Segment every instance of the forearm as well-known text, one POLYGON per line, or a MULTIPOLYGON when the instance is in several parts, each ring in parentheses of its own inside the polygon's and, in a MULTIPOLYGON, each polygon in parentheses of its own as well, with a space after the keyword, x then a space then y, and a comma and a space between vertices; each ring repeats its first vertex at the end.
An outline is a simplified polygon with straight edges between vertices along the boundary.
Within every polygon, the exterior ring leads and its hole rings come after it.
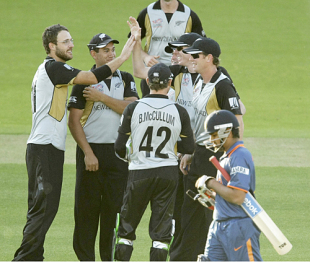
POLYGON ((83 128, 80 123, 76 124, 73 124, 73 123, 69 121, 68 123, 70 131, 72 135, 72 136, 80 148, 81 148, 85 155, 90 154, 88 153, 93 153, 92 149, 89 144, 86 138, 83 128))
MULTIPOLYGON (((88 85, 95 84, 110 76, 112 74, 110 66, 104 65, 100 67, 95 69, 93 72, 89 71, 80 71, 76 77, 73 82, 75 84, 81 84, 88 85)), ((113 71, 114 72, 117 68, 113 71)), ((113 62, 112 60, 111 64, 113 62)), ((120 62, 116 63, 117 64, 120 62)))
POLYGON ((134 47, 133 52, 132 60, 133 68, 133 72, 134 76, 139 78, 143 79, 147 78, 147 75, 149 68, 146 67, 143 61, 143 58, 142 54, 145 54, 141 48, 141 41, 137 41, 134 47))
POLYGON ((89 85, 98 83, 96 76, 91 72, 89 71, 80 71, 76 77, 73 82, 74 84, 78 84, 89 85))
POLYGON ((80 122, 83 112, 82 110, 74 108, 71 108, 70 111, 69 115, 68 124, 70 131, 74 139, 80 148, 81 148, 85 155, 88 153, 92 153, 93 152, 86 138, 86 136, 82 126, 80 122))
POLYGON ((116 58, 110 62, 105 65, 108 65, 109 66, 112 72, 112 73, 116 71, 127 59, 125 57, 121 56, 120 56, 116 58))
POLYGON ((102 93, 100 101, 117 113, 121 115, 128 104, 132 103, 134 101, 138 99, 134 97, 133 97, 122 100, 116 99, 109 96, 103 93, 102 93))
MULTIPOLYGON (((146 53, 148 52, 146 52, 141 48, 140 48, 141 52, 141 56, 143 63, 146 57, 147 58, 149 55, 146 53)), ((140 43, 140 47, 141 47, 141 41, 140 43)))
POLYGON ((126 144, 129 137, 130 136, 125 134, 119 133, 117 138, 114 144, 114 149, 117 155, 122 158, 125 158, 126 154, 126 144))
POLYGON ((214 179, 210 179, 207 184, 207 188, 212 189, 224 199, 229 202, 237 205, 241 205, 243 202, 245 198, 246 192, 236 189, 225 186, 220 183, 214 179))

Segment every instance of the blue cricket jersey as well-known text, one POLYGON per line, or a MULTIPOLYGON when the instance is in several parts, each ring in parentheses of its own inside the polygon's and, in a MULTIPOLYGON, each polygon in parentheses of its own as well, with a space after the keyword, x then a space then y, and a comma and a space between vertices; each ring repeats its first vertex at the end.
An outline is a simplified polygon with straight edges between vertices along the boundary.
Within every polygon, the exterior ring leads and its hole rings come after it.
MULTIPOLYGON (((250 192, 253 194, 255 191, 255 169, 251 153, 244 146, 242 141, 238 141, 221 157, 220 161, 221 165, 227 172, 231 178, 230 182, 227 182, 226 180, 218 170, 217 175, 217 180, 224 185, 233 188, 246 192, 250 192)), ((229 219, 234 218, 244 218, 248 216, 243 209, 239 205, 233 204, 225 200, 217 193, 215 200, 216 202, 213 217, 214 220, 220 221, 229 219)))

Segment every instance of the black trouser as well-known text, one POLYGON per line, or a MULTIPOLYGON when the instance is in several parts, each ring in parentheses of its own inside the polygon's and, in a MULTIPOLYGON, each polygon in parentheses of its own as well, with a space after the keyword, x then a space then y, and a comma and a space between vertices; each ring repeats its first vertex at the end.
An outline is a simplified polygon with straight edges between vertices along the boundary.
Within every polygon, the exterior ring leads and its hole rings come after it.
POLYGON ((209 227, 212 221, 213 211, 202 206, 198 201, 194 201, 186 195, 186 191, 190 189, 195 192, 197 192, 195 185, 196 180, 201 176, 205 174, 206 175, 215 177, 217 172, 215 168, 209 160, 209 158, 214 154, 217 158, 223 154, 221 153, 215 154, 205 148, 205 147, 196 145, 196 149, 190 169, 189 174, 184 177, 184 200, 181 213, 182 218, 181 225, 181 229, 171 248, 170 251, 170 261, 196 261, 198 255, 203 253, 206 242, 209 227))
MULTIPOLYGON (((174 209, 173 218, 175 221, 175 228, 174 239, 176 239, 181 229, 182 213, 181 214, 182 207, 184 200, 184 181, 185 177, 184 175, 178 167, 178 181, 176 196, 174 209)), ((178 162, 178 166, 179 166, 180 162, 178 162)), ((174 243, 174 241, 172 244, 173 247, 174 243)))
POLYGON ((90 144, 94 153, 98 159, 99 163, 99 170, 95 172, 85 171, 84 152, 77 146, 76 162, 77 167, 75 197, 75 220, 74 241, 73 243, 75 252, 79 260, 86 261, 95 261, 95 244, 98 227, 100 220, 100 237, 99 244, 100 256, 102 261, 111 261, 113 233, 115 226, 116 214, 120 212, 123 198, 123 194, 126 186, 128 175, 128 164, 115 156, 114 149, 114 144, 90 144))
MULTIPOLYGON (((129 177, 126 190, 124 197, 124 201, 120 215, 120 223, 118 233, 118 237, 132 240, 136 239, 135 231, 150 201, 151 207, 151 215, 149 229, 150 238, 154 241, 158 241, 169 244, 171 240, 172 220, 178 176, 178 166, 169 166, 167 167, 162 167, 145 170, 133 170, 129 172, 129 177)), ((123 260, 121 253, 117 258, 119 260, 123 260)), ((156 257, 155 253, 151 258, 156 257)))
POLYGON ((64 151, 56 149, 52 144, 44 145, 28 144, 26 154, 26 162, 28 174, 28 204, 27 221, 23 231, 23 238, 21 246, 16 252, 13 260, 37 260, 42 261, 44 258, 44 246, 43 248, 46 233, 51 225, 58 210, 61 192, 63 175, 64 151))

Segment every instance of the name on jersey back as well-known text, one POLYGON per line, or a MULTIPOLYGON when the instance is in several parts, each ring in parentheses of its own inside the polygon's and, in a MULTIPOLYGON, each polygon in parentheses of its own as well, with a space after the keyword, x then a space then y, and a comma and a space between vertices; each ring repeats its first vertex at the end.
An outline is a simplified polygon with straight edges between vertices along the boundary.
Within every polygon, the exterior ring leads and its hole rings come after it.
POLYGON ((165 122, 174 126, 175 122, 175 117, 172 115, 166 112, 161 111, 157 111, 153 110, 155 111, 145 112, 143 114, 139 114, 139 123, 141 123, 147 121, 160 121, 165 122))

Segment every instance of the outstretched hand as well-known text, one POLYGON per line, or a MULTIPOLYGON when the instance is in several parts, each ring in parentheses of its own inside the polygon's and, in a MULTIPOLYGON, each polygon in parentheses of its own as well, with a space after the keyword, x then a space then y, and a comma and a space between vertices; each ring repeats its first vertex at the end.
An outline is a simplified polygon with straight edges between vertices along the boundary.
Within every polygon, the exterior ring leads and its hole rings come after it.
POLYGON ((134 17, 130 16, 129 18, 129 22, 128 20, 127 23, 131 31, 131 35, 133 35, 134 36, 136 41, 137 41, 141 39, 141 29, 138 22, 134 17))
POLYGON ((120 57, 124 58, 126 61, 130 56, 132 51, 135 44, 136 43, 135 38, 134 36, 131 36, 127 41, 123 48, 122 52, 121 53, 120 57))

